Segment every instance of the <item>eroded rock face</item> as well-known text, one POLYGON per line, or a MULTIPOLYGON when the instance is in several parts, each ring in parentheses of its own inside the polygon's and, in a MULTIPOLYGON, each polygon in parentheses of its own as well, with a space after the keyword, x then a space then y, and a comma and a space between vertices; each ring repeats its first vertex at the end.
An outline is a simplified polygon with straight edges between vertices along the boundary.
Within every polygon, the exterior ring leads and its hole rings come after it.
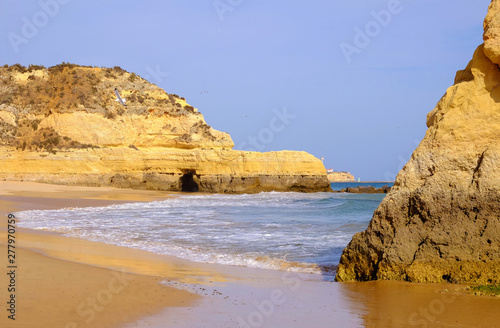
POLYGON ((337 281, 385 279, 421 282, 500 283, 500 70, 497 64, 499 51, 496 45, 500 36, 496 34, 500 24, 497 20, 500 1, 493 1, 485 23, 485 44, 478 48, 466 69, 458 72, 453 86, 449 88, 434 110, 427 115, 428 130, 425 137, 413 154, 410 160, 398 175, 395 185, 376 211, 366 231, 356 234, 343 253, 337 274, 337 281))
POLYGON ((17 65, 0 67, 0 179, 30 181, 72 185, 97 186, 178 191, 193 191, 231 193, 248 193, 264 191, 331 191, 322 161, 309 154, 289 151, 263 153, 232 150, 234 144, 229 134, 215 130, 206 123, 202 114, 186 103, 184 98, 171 94, 135 75, 118 68, 110 69, 63 64, 47 69, 35 66, 27 68, 17 65), (114 87, 120 91, 121 97, 127 101, 125 106, 115 101, 114 87))
POLYGON ((331 183, 336 182, 351 182, 355 181, 355 179, 353 175, 348 172, 328 172, 328 179, 331 183))
POLYGON ((220 149, 224 148, 231 149, 234 144, 229 134, 215 130, 207 125, 202 114, 195 108, 186 103, 184 98, 166 92, 136 75, 117 68, 113 69, 92 67, 84 67, 71 64, 62 64, 48 69, 36 66, 26 68, 19 66, 0 67, 0 127, 1 145, 22 147, 25 143, 24 150, 46 150, 72 148, 83 148, 82 145, 97 147, 113 147, 133 145, 137 147, 163 147, 189 149, 198 148, 220 149), (119 89, 122 98, 126 100, 127 107, 116 101, 114 90, 115 86, 119 89))
POLYGON ((156 147, 134 149, 127 147, 100 148, 76 150, 51 154, 28 151, 21 152, 0 147, 0 180, 29 181, 70 185, 95 186, 110 186, 114 187, 155 190, 214 192, 221 193, 249 193, 265 191, 298 191, 302 192, 321 191, 329 191, 329 185, 325 177, 317 173, 324 169, 320 160, 305 152, 287 151, 264 153, 214 149, 175 149, 156 147))
POLYGON ((497 0, 493 0, 490 5, 488 11, 487 15, 484 21, 484 33, 483 37, 485 46, 484 51, 485 54, 493 63, 500 64, 500 2, 497 0))

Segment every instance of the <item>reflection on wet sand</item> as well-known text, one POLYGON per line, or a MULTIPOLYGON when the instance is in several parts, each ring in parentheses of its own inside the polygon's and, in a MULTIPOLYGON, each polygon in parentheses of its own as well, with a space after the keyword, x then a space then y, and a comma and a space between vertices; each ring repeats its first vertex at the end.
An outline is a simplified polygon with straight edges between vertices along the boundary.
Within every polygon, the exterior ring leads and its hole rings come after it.
POLYGON ((488 327, 500 327, 499 317, 500 311, 500 297, 476 296, 465 293, 464 286, 449 284, 421 284, 402 282, 375 281, 371 282, 341 283, 347 301, 351 303, 352 310, 361 314, 365 327, 378 327, 382 328, 393 327, 473 327, 477 328, 488 327))

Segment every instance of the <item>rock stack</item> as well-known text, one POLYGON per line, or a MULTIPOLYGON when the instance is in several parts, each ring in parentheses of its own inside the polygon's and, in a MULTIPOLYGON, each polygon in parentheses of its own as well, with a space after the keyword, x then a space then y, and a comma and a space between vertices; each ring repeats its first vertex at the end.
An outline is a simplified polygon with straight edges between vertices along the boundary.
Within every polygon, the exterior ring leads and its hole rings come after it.
POLYGON ((500 67, 500 0, 493 0, 484 23, 484 44, 478 47, 466 68, 456 74, 455 82, 427 116, 428 129, 424 138, 408 162, 398 175, 394 186, 375 212, 367 230, 355 235, 343 253, 336 277, 337 281, 368 280, 380 279, 422 282, 442 282, 500 284, 500 67))

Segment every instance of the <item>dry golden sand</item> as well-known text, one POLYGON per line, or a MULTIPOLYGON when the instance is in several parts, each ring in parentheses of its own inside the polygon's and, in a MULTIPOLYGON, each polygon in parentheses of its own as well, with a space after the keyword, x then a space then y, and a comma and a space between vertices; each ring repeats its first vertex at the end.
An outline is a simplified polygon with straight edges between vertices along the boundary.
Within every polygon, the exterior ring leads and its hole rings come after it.
MULTIPOLYGON (((216 274, 204 272, 169 258, 146 252, 70 238, 51 233, 42 233, 18 228, 16 232, 16 321, 9 319, 5 303, 10 294, 7 290, 10 278, 6 273, 0 275, 0 295, 2 302, 0 317, 0 327, 115 327, 127 322, 133 322, 142 317, 156 313, 167 307, 189 306, 201 297, 184 291, 162 285, 158 282, 167 279, 176 279, 181 281, 206 280, 217 280, 216 274)), ((150 201, 167 198, 167 194, 161 192, 79 187, 57 186, 34 183, 0 182, 0 214, 3 218, 0 233, 0 254, 4 254, 0 260, 3 271, 7 269, 7 214, 16 211, 31 209, 51 209, 76 206, 97 206, 126 201, 150 201)))
MULTIPOLYGON (((0 280, 2 288, 2 314, 0 320, 0 327, 112 327, 127 322, 132 322, 145 315, 157 313, 166 307, 175 306, 187 306, 196 300, 197 296, 186 292, 163 286, 158 283, 162 278, 130 274, 51 258, 26 249, 17 248, 17 257, 18 265, 16 279, 16 321, 7 318, 8 313, 5 309, 6 291, 8 275, 3 274, 0 280)), ((0 245, 1 254, 7 254, 5 245, 0 245)))

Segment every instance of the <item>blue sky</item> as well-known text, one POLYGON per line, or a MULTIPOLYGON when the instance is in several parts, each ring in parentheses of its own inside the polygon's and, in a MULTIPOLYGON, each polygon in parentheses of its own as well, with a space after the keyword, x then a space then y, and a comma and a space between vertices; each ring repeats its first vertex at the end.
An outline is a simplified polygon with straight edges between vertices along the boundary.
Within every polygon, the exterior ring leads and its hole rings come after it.
POLYGON ((392 180, 406 162, 426 131, 425 117, 453 82, 456 71, 465 68, 476 47, 482 43, 482 25, 490 0, 382 0, 334 1, 252 0, 145 0, 141 1, 53 0, 30 1, 2 0, 0 4, 0 64, 38 64, 50 66, 63 62, 106 67, 118 66, 142 76, 169 92, 183 96, 203 113, 208 124, 216 129, 230 133, 238 149, 270 151, 275 150, 302 150, 324 158, 325 167, 348 171, 364 180, 392 180))

